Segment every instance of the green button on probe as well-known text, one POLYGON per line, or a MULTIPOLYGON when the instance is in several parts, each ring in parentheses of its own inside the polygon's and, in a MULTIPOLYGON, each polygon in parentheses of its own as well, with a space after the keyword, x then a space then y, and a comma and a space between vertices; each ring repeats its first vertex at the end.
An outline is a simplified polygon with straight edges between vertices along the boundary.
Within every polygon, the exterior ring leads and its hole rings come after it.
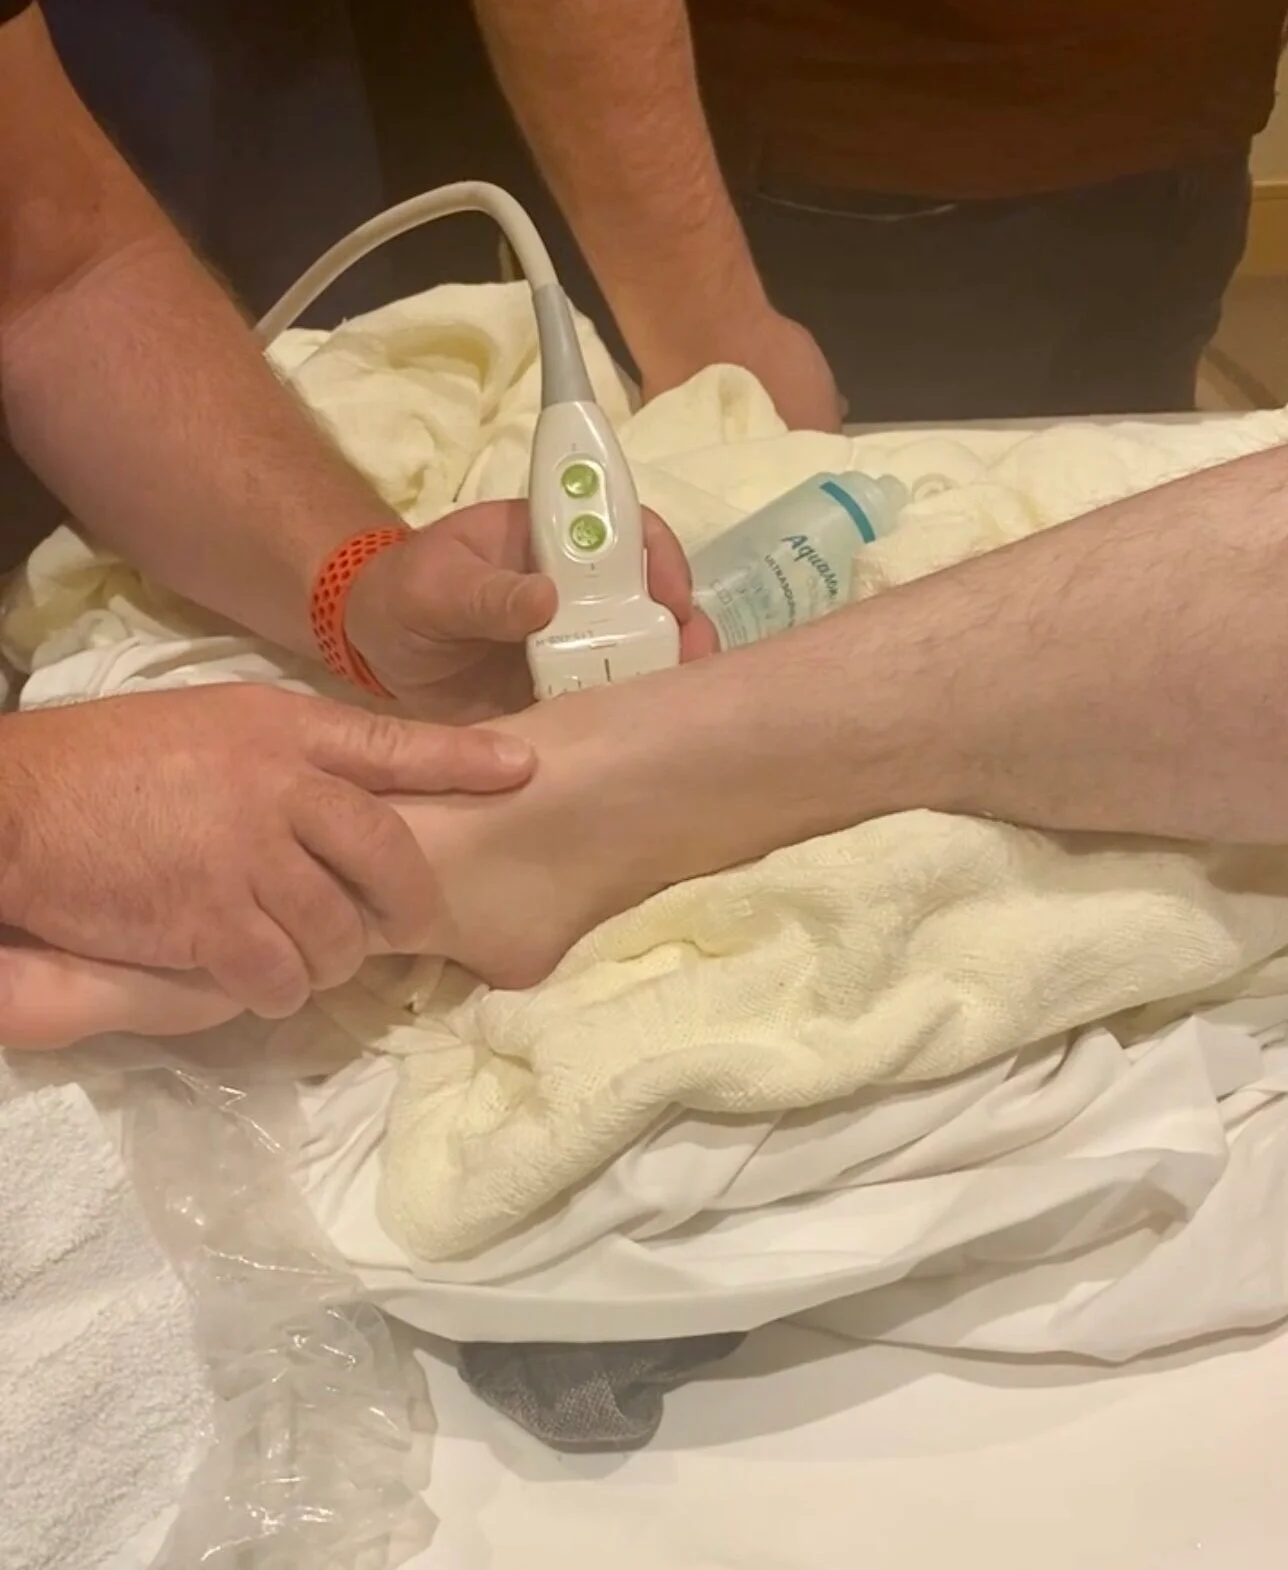
POLYGON ((569 527, 569 538, 576 549, 585 552, 593 552, 602 548, 608 539, 608 528, 603 520, 592 514, 584 514, 573 519, 569 527))
POLYGON ((600 479, 598 471, 592 465, 582 462, 574 462, 564 469, 561 478, 562 485, 567 495, 576 499, 583 499, 593 496, 599 488, 600 479))

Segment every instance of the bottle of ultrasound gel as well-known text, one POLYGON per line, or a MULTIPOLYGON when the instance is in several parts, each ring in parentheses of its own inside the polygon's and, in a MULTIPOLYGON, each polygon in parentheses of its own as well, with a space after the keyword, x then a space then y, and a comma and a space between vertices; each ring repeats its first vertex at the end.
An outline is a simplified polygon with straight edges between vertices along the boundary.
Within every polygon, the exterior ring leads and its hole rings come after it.
POLYGON ((905 486, 891 476, 872 477, 859 472, 814 476, 725 531, 695 553, 691 561, 695 601, 715 624, 722 650, 752 643, 821 617, 849 600, 854 552, 890 533, 910 498, 905 486))

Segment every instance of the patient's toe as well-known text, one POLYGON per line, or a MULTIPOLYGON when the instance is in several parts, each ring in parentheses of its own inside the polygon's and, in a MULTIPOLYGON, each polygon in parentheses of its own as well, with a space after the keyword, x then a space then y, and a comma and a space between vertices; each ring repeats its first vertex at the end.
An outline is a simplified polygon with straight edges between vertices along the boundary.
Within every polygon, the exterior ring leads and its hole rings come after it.
POLYGON ((227 1022, 241 1012, 239 1005, 224 995, 205 974, 152 971, 92 961, 44 947, 0 943, 0 1047, 29 1051, 55 1050, 103 1033, 124 1032, 161 1037, 189 1034, 227 1022))
POLYGON ((97 1024, 96 1015, 105 1012, 95 1004, 103 1002, 91 971, 65 964, 66 956, 34 946, 12 946, 0 945, 0 1046, 15 1050, 35 1051, 62 1048, 112 1025, 97 1024))

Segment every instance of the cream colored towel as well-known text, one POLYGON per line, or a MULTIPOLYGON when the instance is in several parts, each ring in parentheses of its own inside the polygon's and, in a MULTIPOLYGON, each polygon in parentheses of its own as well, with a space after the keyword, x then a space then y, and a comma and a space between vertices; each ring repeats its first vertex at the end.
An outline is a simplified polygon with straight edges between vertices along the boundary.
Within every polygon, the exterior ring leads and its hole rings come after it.
MULTIPOLYGON (((949 1076, 1026 1044, 1146 1003, 1270 985, 1258 969, 1288 945, 1288 855, 1066 841, 996 825, 914 812, 779 852, 758 864, 672 890, 590 935, 546 985, 516 996, 441 982, 435 965, 393 988, 383 966, 324 1006, 360 1044, 406 1056, 387 1141, 384 1211, 390 1229, 424 1260, 465 1252, 514 1227, 599 1167, 674 1106, 755 1113, 822 1102, 864 1086, 949 1076)), ((901 530, 859 556, 858 593, 871 593, 1178 474, 1286 439, 1288 420, 1276 413, 1208 425, 845 438, 785 435, 761 389, 742 372, 715 369, 631 419, 598 348, 596 376, 623 431, 644 494, 692 545, 813 472, 855 466, 894 472, 926 493, 901 530)), ((452 501, 521 492, 537 393, 532 334, 520 289, 443 290, 350 325, 327 340, 290 338, 278 359, 384 495, 412 519, 429 522, 452 501)), ((65 534, 38 555, 6 626, 8 647, 38 667, 27 702, 234 675, 271 680, 275 668, 249 639, 192 640, 191 631, 122 572, 107 573, 65 534)))

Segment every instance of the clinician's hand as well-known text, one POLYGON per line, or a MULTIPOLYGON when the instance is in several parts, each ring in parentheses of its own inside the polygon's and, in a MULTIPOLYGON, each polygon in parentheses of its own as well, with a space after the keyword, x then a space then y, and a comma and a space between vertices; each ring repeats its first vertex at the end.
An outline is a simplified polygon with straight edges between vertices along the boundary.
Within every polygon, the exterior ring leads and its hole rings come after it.
POLYGON ((485 732, 451 729, 384 717, 265 687, 222 685, 105 700, 0 718, 0 922, 79 955, 142 966, 205 970, 240 1003, 265 1017, 283 1017, 301 1006, 312 991, 342 984, 359 968, 376 933, 398 953, 419 950, 435 909, 436 879, 411 833, 380 793, 494 792, 526 784, 534 765, 529 749, 485 732))
MULTIPOLYGON (((527 503, 511 501, 469 505, 421 531, 406 543, 384 551, 363 568, 350 591, 346 620, 348 638, 392 694, 429 719, 468 724, 518 710, 532 703, 532 685, 525 661, 524 640, 549 622, 557 606, 553 582, 532 570, 527 503)), ((717 641, 708 620, 694 609, 687 558, 673 534, 653 514, 645 513, 650 592, 676 616, 681 628, 682 659, 689 660, 713 652, 717 641)))
POLYGON ((844 418, 843 403, 822 348, 804 326, 767 307, 745 315, 711 314, 700 332, 688 330, 674 346, 669 346, 665 330, 658 333, 653 351, 642 355, 643 395, 647 401, 685 382, 707 365, 719 363, 739 365, 751 371, 763 385, 789 430, 839 432, 844 418))

